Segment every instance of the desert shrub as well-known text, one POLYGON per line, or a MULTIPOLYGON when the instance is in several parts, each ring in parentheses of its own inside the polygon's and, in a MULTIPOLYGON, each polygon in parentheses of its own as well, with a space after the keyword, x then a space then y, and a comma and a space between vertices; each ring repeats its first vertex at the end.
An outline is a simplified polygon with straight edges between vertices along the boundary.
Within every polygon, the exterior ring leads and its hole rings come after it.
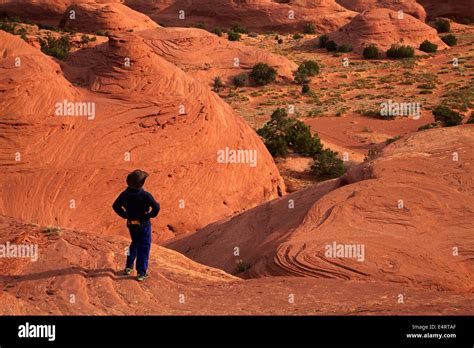
POLYGON ((368 152, 365 156, 364 161, 370 161, 374 159, 378 156, 379 152, 377 148, 375 146, 371 146, 368 151, 368 152))
POLYGON ((286 130, 286 140, 289 147, 292 148, 295 153, 306 156, 313 156, 316 154, 322 152, 323 146, 318 136, 316 135, 313 136, 311 133, 310 127, 304 123, 296 119, 292 118, 286 130))
POLYGON ((430 129, 434 128, 438 128, 439 126, 437 122, 432 123, 426 124, 424 125, 419 127, 418 130, 419 131, 427 130, 430 129))
POLYGON ((259 63, 254 66, 250 75, 257 85, 266 85, 275 81, 277 76, 277 70, 264 63, 259 63))
POLYGON ((304 69, 308 72, 309 77, 310 76, 314 76, 320 73, 320 68, 317 62, 312 60, 306 60, 299 66, 304 69))
POLYGON ((197 28, 202 29, 206 29, 206 25, 202 22, 199 22, 195 24, 194 27, 197 28))
POLYGON ((302 35, 298 33, 296 34, 294 34, 293 37, 294 40, 298 40, 304 37, 302 36, 304 35, 302 35))
POLYGON ((229 32, 228 33, 228 40, 231 41, 240 41, 241 37, 241 34, 240 33, 236 33, 236 32, 231 31, 229 32))
POLYGON ((15 34, 15 31, 16 25, 14 25, 7 23, 0 23, 0 30, 2 30, 12 34, 15 34))
POLYGON ((318 153, 313 156, 314 163, 311 168, 312 173, 320 180, 326 180, 336 178, 342 176, 344 173, 344 168, 343 161, 337 157, 337 153, 332 151, 329 149, 325 149, 318 153))
POLYGON ((233 84, 237 87, 242 87, 246 85, 248 78, 247 74, 240 74, 235 76, 234 76, 233 80, 233 84))
POLYGON ((96 31, 93 33, 98 36, 107 36, 110 34, 106 31, 100 30, 96 31))
POLYGON ((321 35, 319 38, 319 47, 321 48, 325 48, 328 41, 329 41, 329 37, 326 35, 321 35))
POLYGON ((413 47, 409 46, 403 46, 393 45, 386 53, 387 57, 392 58, 398 59, 401 58, 407 58, 414 57, 414 55, 415 51, 413 47))
POLYGON ((49 236, 57 236, 61 234, 61 228, 59 227, 53 226, 51 225, 44 228, 43 231, 44 232, 49 236))
POLYGON ((248 34, 249 37, 256 38, 258 37, 258 33, 252 32, 248 34))
POLYGON ((466 123, 469 124, 474 124, 474 111, 472 111, 469 118, 466 123))
POLYGON ((242 273, 246 271, 251 268, 251 265, 242 260, 238 260, 235 272, 237 274, 242 273))
POLYGON ((237 33, 244 34, 248 34, 248 29, 244 26, 239 24, 237 25, 232 26, 231 31, 237 33))
POLYGON ((291 121, 288 117, 287 110, 279 108, 272 113, 271 118, 263 127, 257 130, 257 134, 262 137, 267 148, 271 155, 275 157, 286 157, 288 154, 288 146, 286 136, 286 131, 291 121))
POLYGON ((315 75, 319 74, 320 68, 317 62, 311 60, 307 60, 300 64, 295 74, 295 81, 300 84, 305 84, 309 82, 309 77, 315 76, 315 75))
POLYGON ((449 34, 442 37, 441 38, 444 43, 451 47, 456 45, 457 44, 457 40, 456 36, 452 34, 449 34))
MULTIPOLYGON (((63 29, 63 31, 71 34, 75 34, 77 33, 77 29, 75 28, 73 28, 66 26, 63 29)), ((107 31, 104 32, 105 36, 109 36, 111 34, 107 31)))
POLYGON ((425 40, 420 44, 419 49, 422 51, 428 53, 433 53, 437 51, 438 45, 437 45, 433 43, 428 40, 425 40))
POLYGON ((4 21, 16 23, 20 23, 24 22, 20 17, 14 16, 12 17, 7 17, 3 19, 4 21))
POLYGON ((212 29, 211 33, 212 33, 220 37, 222 36, 224 31, 223 30, 223 29, 219 27, 214 27, 216 28, 212 29))
POLYGON ((66 58, 69 54, 71 49, 71 45, 70 38, 68 35, 63 36, 59 38, 54 38, 48 33, 45 39, 40 39, 41 51, 46 54, 54 57, 61 60, 66 58))
POLYGON ((277 43, 278 41, 278 44, 282 44, 283 43, 283 39, 279 38, 281 39, 278 39, 277 43))
POLYGON ((440 18, 442 19, 438 19, 434 22, 434 26, 438 32, 439 33, 448 33, 451 31, 451 27, 450 22, 448 19, 444 19, 440 18))
POLYGON ((61 31, 58 27, 51 25, 41 24, 39 24, 37 25, 40 30, 48 30, 57 32, 61 31))
POLYGON ((305 34, 315 34, 316 32, 316 28, 314 24, 310 23, 306 23, 304 26, 303 31, 305 34))
POLYGON ((312 157, 314 161, 312 168, 312 173, 319 179, 328 179, 341 176, 344 172, 343 162, 337 158, 336 153, 324 148, 319 138, 316 134, 312 136, 310 127, 293 117, 289 117, 285 109, 279 108, 272 113, 271 118, 257 133, 262 137, 269 152, 275 157, 286 157, 290 149, 295 153, 305 156, 312 157))
POLYGON ((289 116, 285 109, 279 108, 274 111, 270 120, 260 129, 257 132, 263 139, 270 153, 275 157, 280 156, 287 157, 289 147, 296 153, 306 156, 312 156, 322 151, 323 147, 317 135, 312 135, 309 126, 298 120, 289 116))
POLYGON ((307 84, 303 84, 302 87, 302 94, 308 94, 311 90, 309 85, 307 84))
POLYGON ((332 40, 328 40, 330 41, 327 41, 325 46, 327 50, 327 51, 332 52, 333 52, 337 51, 338 47, 338 46, 335 41, 332 40))
POLYGON ((218 76, 213 79, 213 91, 217 92, 221 91, 219 90, 224 87, 224 85, 220 76, 218 76))
POLYGON ((462 120, 463 120, 463 116, 457 112, 444 105, 439 105, 432 111, 435 119, 435 121, 440 122, 444 127, 448 127, 455 126, 461 124, 462 120))
POLYGON ((379 52, 378 48, 374 45, 370 45, 366 47, 365 47, 363 51, 363 54, 364 58, 369 59, 374 59, 378 58, 379 54, 379 52))
POLYGON ((81 42, 82 44, 86 44, 90 42, 90 37, 87 35, 85 34, 81 36, 81 42))
POLYGON ((400 137, 402 136, 399 135, 395 136, 396 137, 386 139, 385 143, 387 144, 385 145, 388 145, 402 138, 400 137))
POLYGON ((337 52, 343 53, 347 53, 352 51, 353 49, 352 45, 344 44, 337 47, 337 52))

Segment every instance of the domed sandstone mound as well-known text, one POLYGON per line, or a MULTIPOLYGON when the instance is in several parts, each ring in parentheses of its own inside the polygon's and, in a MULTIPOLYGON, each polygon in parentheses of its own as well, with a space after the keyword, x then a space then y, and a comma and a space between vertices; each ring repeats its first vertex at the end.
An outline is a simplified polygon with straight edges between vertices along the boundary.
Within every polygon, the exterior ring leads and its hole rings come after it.
POLYGON ((72 28, 80 32, 92 33, 98 31, 138 31, 160 27, 149 18, 143 14, 139 13, 120 3, 99 4, 91 3, 80 3, 71 5, 65 10, 60 23, 60 27, 65 27, 72 28))
POLYGON ((474 3, 470 0, 451 0, 447 1, 441 0, 417 0, 425 9, 430 19, 433 19, 437 17, 449 17, 462 22, 467 22, 474 23, 474 3))
POLYGON ((5 58, 1 62, 0 107, 2 119, 1 162, 5 172, 0 179, 0 211, 6 215, 44 224, 84 229, 93 228, 100 232, 127 233, 124 222, 113 213, 111 205, 125 185, 125 177, 132 169, 141 168, 151 173, 146 186, 163 205, 154 229, 162 239, 195 230, 209 223, 277 197, 285 192, 284 185, 272 158, 258 136, 230 107, 208 88, 156 54, 140 37, 131 34, 127 37, 111 38, 108 43, 74 53, 63 66, 64 73, 78 88, 66 80, 58 64, 16 36, 0 32, 0 51, 5 58), (14 66, 16 57, 23 63, 18 67, 14 66))
POLYGON ((329 181, 263 205, 224 221, 210 225, 193 234, 170 241, 167 246, 183 253, 195 261, 230 272, 238 261, 251 268, 243 275, 247 277, 290 276, 392 282, 433 289, 472 292, 474 288, 472 253, 474 246, 472 235, 474 227, 474 126, 466 125, 417 133, 388 146, 380 157, 355 169, 340 180, 329 181), (228 251, 238 247, 238 257, 228 251))
POLYGON ((418 19, 424 22, 426 19, 426 13, 424 8, 414 0, 401 0, 397 1, 389 0, 336 0, 337 3, 343 6, 348 9, 358 12, 362 12, 369 9, 380 8, 388 8, 397 11, 402 11, 409 14, 418 19))
POLYGON ((436 30, 412 16, 404 13, 401 17, 398 12, 388 9, 379 8, 365 11, 356 17, 349 23, 335 31, 329 34, 330 39, 335 41, 338 45, 347 44, 353 46, 355 52, 362 52, 365 47, 374 44, 381 50, 385 51, 393 45, 406 45, 411 46, 417 49, 423 41, 428 40, 438 45, 439 50, 447 47, 437 34, 436 30))
POLYGON ((222 27, 227 28, 237 24, 245 25, 249 30, 263 32, 274 30, 280 30, 286 32, 302 32, 306 23, 312 23, 319 32, 330 32, 345 24, 358 13, 350 11, 339 5, 333 0, 293 0, 280 2, 269 0, 245 0, 241 1, 225 0, 181 0, 161 2, 154 2, 139 0, 127 0, 126 4, 136 10, 146 14, 158 23, 165 26, 176 26, 180 27, 193 26, 201 22, 209 29, 216 27, 222 27))

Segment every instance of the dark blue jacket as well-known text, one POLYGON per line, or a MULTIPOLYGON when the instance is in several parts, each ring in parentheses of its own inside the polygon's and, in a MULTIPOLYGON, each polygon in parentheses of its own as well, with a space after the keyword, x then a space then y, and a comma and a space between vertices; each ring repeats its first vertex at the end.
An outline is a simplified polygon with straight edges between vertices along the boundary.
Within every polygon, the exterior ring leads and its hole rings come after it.
POLYGON ((138 189, 129 187, 121 193, 113 204, 113 210, 122 218, 130 220, 139 220, 143 222, 147 221, 151 218, 155 218, 158 214, 160 210, 160 205, 155 200, 151 194, 142 189, 138 189))

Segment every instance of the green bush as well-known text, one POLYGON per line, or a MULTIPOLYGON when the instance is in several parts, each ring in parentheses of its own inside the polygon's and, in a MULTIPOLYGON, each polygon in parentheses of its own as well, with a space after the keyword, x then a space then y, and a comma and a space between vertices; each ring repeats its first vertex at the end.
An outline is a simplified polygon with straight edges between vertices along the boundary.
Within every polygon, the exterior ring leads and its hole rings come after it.
POLYGON ((14 34, 15 34, 15 31, 16 25, 14 25, 7 23, 0 23, 0 30, 2 30, 9 33, 14 34))
POLYGON ((237 33, 244 34, 248 34, 248 30, 245 26, 241 25, 234 25, 233 27, 232 25, 231 31, 237 33))
POLYGON ((203 22, 199 22, 195 24, 195 28, 204 29, 206 29, 206 27, 204 23, 203 22))
POLYGON ((302 94, 308 94, 311 90, 309 85, 307 84, 303 84, 302 87, 302 94))
POLYGON ((69 54, 71 49, 71 45, 70 38, 68 35, 63 36, 59 38, 54 38, 48 33, 47 38, 38 40, 40 41, 41 51, 46 54, 54 57, 61 60, 66 58, 69 54))
POLYGON ((246 85, 248 78, 247 74, 240 74, 236 76, 234 76, 233 80, 233 84, 237 87, 242 87, 246 85))
POLYGON ((81 43, 84 44, 88 44, 90 41, 90 37, 88 35, 84 34, 81 37, 81 43))
POLYGON ((470 124, 474 124, 474 111, 472 111, 470 116, 467 122, 465 123, 470 124))
POLYGON ((448 127, 455 126, 461 124, 462 120, 463 120, 463 116, 457 112, 452 110, 448 107, 444 105, 439 105, 432 111, 435 119, 435 121, 440 122, 444 127, 448 127))
POLYGON ((344 44, 337 47, 337 52, 343 53, 347 53, 352 51, 353 49, 352 45, 344 44))
POLYGON ((223 29, 219 27, 215 27, 211 32, 216 35, 220 37, 222 36, 224 31, 223 30, 223 29))
POLYGON ((286 131, 291 121, 288 117, 288 113, 285 109, 279 108, 272 113, 271 118, 263 127, 257 130, 257 134, 262 137, 267 148, 271 155, 275 157, 286 157, 288 154, 288 148, 286 131))
POLYGON ((344 168, 343 161, 337 157, 337 153, 332 151, 328 149, 325 149, 313 156, 314 163, 311 168, 312 172, 318 179, 322 180, 326 180, 336 178, 342 176, 344 173, 344 168))
POLYGON ((282 44, 283 43, 283 39, 280 38, 277 42, 279 43, 277 44, 282 44))
POLYGON ((419 49, 424 52, 429 53, 433 53, 437 51, 438 45, 437 45, 433 43, 428 40, 425 40, 420 44, 419 49))
POLYGON ((239 33, 234 32, 230 31, 229 33, 228 31, 228 40, 231 41, 240 41, 241 37, 241 34, 239 33))
POLYGON ((306 60, 299 66, 301 67, 307 71, 309 76, 314 76, 320 73, 320 68, 317 62, 312 60, 306 60))
POLYGON ((386 53, 387 57, 392 58, 398 59, 401 58, 407 58, 414 57, 414 55, 415 51, 413 47, 409 46, 403 46, 393 45, 386 53))
POLYGON ((311 169, 313 174, 319 179, 325 180, 338 177, 344 174, 344 170, 343 161, 337 158, 337 153, 324 148, 318 136, 311 134, 310 127, 298 120, 289 116, 285 109, 279 108, 272 113, 271 118, 257 133, 262 137, 269 152, 275 157, 287 157, 290 148, 294 153, 313 158, 314 162, 311 169))
POLYGON ((106 31, 100 30, 99 31, 95 31, 94 34, 98 36, 107 36, 110 34, 106 31))
POLYGON ((370 45, 366 47, 365 47, 363 51, 363 54, 364 58, 369 59, 375 59, 379 57, 379 52, 378 48, 374 45, 370 45))
POLYGON ((388 145, 402 138, 400 137, 402 136, 399 135, 395 136, 396 137, 386 139, 385 143, 387 144, 385 145, 388 145))
POLYGON ((217 92, 221 91, 219 90, 224 87, 224 85, 222 81, 221 77, 218 76, 214 78, 213 83, 213 91, 217 92))
POLYGON ((450 22, 448 19, 439 19, 434 22, 434 26, 438 32, 439 33, 448 33, 451 31, 451 27, 450 22))
POLYGON ((310 23, 306 23, 304 26, 303 31, 305 34, 315 34, 316 32, 316 28, 314 24, 310 23))
POLYGON ((422 126, 421 126, 416 130, 420 131, 436 128, 438 128, 439 127, 437 122, 433 122, 433 123, 426 124, 422 126))
POLYGON ((264 63, 259 63, 254 66, 250 75, 250 77, 254 80, 257 85, 262 85, 260 86, 266 85, 275 81, 277 76, 277 70, 264 63))
POLYGON ((307 60, 300 64, 295 74, 295 81, 300 84, 305 84, 309 82, 309 77, 315 76, 315 75, 319 74, 320 70, 320 68, 317 62, 311 60, 307 60))
POLYGON ((294 118, 290 117, 285 109, 279 108, 272 113, 271 118, 257 133, 262 137, 270 153, 275 157, 287 157, 289 147, 296 153, 308 156, 312 156, 322 150, 322 144, 317 136, 312 136, 309 127, 302 122, 294 118))
POLYGON ((48 30, 57 32, 62 31, 57 27, 52 25, 38 24, 38 28, 41 30, 48 30))
POLYGON ((293 37, 294 40, 299 40, 304 37, 302 36, 304 35, 302 35, 298 33, 296 34, 294 34, 293 37))
POLYGON ((456 45, 457 44, 457 40, 456 36, 452 34, 449 34, 442 37, 441 38, 444 43, 451 47, 456 45))
POLYGON ((333 52, 337 51, 338 47, 338 45, 332 40, 330 40, 326 42, 326 46, 325 46, 327 50, 327 51, 332 52, 333 52))
POLYGON ((322 151, 323 147, 322 143, 317 135, 312 136, 311 131, 309 126, 302 122, 293 118, 286 130, 286 140, 289 147, 293 149, 294 152, 304 156, 308 156, 310 157, 322 151))
POLYGON ((235 274, 237 274, 245 272, 252 267, 251 266, 251 265, 242 260, 239 260, 236 267, 235 274))
POLYGON ((14 17, 6 17, 4 20, 8 22, 19 23, 23 22, 21 18, 16 16, 12 16, 14 17))
POLYGON ((322 48, 326 48, 326 45, 329 40, 329 37, 327 35, 323 35, 319 37, 319 47, 322 48))

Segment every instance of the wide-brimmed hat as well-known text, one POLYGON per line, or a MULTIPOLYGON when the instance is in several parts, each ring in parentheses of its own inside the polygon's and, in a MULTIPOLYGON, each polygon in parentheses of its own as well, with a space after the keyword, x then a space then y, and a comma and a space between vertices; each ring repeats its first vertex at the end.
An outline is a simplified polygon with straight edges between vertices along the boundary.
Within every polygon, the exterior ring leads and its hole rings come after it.
POLYGON ((135 188, 140 188, 144 185, 146 178, 150 175, 146 172, 138 169, 139 170, 135 170, 128 175, 126 181, 128 186, 135 188))

